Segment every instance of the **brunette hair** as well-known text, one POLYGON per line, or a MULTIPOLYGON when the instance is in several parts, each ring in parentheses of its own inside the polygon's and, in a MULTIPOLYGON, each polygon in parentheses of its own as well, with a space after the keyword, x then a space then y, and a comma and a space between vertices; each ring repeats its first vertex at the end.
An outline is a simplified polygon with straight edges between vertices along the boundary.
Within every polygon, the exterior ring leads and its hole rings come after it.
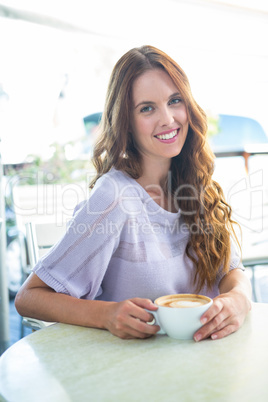
POLYGON ((105 105, 100 127, 100 135, 95 147, 93 157, 93 163, 96 169, 96 175, 91 184, 92 188, 97 179, 114 167, 125 172, 137 180, 142 174, 141 156, 134 144, 130 129, 132 102, 132 87, 135 80, 148 70, 157 69, 162 69, 169 75, 177 88, 186 107, 189 124, 187 138, 180 154, 173 158, 171 162, 171 187, 166 186, 165 191, 175 197, 177 204, 190 231, 190 236, 186 249, 187 256, 193 261, 196 267, 194 279, 197 293, 205 285, 211 288, 216 281, 220 268, 227 274, 229 270, 231 250, 231 235, 237 240, 233 227, 234 222, 231 218, 231 208, 226 202, 220 185, 212 179, 215 158, 207 142, 207 119, 205 113, 193 98, 187 76, 178 64, 164 52, 152 46, 144 46, 132 49, 122 56, 116 64, 112 72, 107 92, 105 105))

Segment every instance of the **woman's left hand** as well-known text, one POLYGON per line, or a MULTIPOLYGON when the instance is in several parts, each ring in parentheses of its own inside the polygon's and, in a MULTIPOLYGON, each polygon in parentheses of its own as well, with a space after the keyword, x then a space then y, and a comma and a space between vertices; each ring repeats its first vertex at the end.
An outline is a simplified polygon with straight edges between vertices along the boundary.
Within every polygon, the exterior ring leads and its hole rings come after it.
POLYGON ((251 308, 251 286, 248 280, 245 276, 243 272, 234 272, 239 270, 233 270, 230 274, 223 278, 222 282, 219 289, 223 292, 213 300, 213 305, 205 312, 201 318, 202 327, 195 333, 194 338, 196 342, 206 338, 211 337, 211 339, 220 339, 238 330, 242 325, 247 315, 251 308))

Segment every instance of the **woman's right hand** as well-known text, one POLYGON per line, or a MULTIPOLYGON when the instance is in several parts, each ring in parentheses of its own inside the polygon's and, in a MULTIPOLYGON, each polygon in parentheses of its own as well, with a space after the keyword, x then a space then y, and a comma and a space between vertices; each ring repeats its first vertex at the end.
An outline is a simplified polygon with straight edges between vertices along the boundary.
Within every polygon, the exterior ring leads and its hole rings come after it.
POLYGON ((144 309, 156 311, 157 307, 149 299, 135 298, 119 302, 107 303, 107 307, 105 315, 105 328, 115 335, 123 339, 141 338, 141 339, 150 337, 156 334, 161 328, 157 325, 147 324, 153 320, 154 316, 144 309))
POLYGON ((24 283, 18 293, 15 301, 17 309, 20 315, 52 322, 59 322, 93 328, 101 328, 109 330, 113 334, 123 339, 142 338, 146 338, 152 336, 160 330, 160 326, 147 324, 152 321, 153 317, 147 310, 155 311, 157 308, 150 299, 135 298, 119 302, 111 302, 95 300, 78 299, 67 294, 57 293, 40 279, 36 274, 32 273, 24 283))

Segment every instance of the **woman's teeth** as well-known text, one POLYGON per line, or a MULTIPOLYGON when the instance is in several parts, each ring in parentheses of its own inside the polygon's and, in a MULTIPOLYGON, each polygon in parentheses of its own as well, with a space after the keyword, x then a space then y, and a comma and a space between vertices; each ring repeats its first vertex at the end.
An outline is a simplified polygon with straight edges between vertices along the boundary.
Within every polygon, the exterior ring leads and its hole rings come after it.
POLYGON ((164 140, 170 139, 176 136, 177 134, 177 130, 175 130, 167 134, 161 135, 159 135, 155 136, 159 139, 164 140))

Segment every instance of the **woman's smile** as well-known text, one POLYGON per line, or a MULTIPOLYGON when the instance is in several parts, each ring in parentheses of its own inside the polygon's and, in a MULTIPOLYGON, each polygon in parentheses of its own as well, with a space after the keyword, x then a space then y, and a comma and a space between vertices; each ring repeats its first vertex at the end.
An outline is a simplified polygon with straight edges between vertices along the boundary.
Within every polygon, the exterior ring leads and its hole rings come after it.
POLYGON ((155 135, 155 138, 159 140, 164 143, 171 143, 175 142, 178 136, 180 128, 174 130, 165 132, 160 134, 155 135))

